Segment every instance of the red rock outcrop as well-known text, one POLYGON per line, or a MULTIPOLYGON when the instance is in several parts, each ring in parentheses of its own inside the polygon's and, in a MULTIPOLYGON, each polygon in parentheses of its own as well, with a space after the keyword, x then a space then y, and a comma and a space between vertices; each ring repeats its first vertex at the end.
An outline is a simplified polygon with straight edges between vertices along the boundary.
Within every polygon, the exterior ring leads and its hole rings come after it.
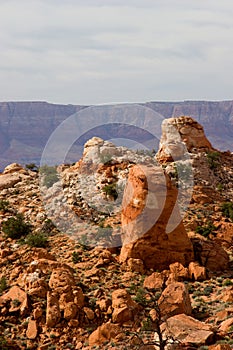
POLYGON ((161 296, 158 301, 158 305, 160 310, 161 316, 162 316, 164 320, 175 315, 180 314, 185 314, 190 315, 192 314, 192 310, 191 303, 188 290, 185 284, 180 282, 176 282, 168 285, 161 295, 161 296))
POLYGON ((177 189, 172 186, 170 179, 163 171, 161 167, 143 167, 135 166, 130 169, 127 186, 124 193, 122 215, 122 228, 123 232, 122 237, 123 245, 120 256, 120 261, 123 262, 130 258, 141 259, 144 263, 145 267, 162 270, 168 268, 171 263, 179 262, 186 266, 193 258, 192 244, 187 235, 179 215, 178 207, 176 207, 177 189), (167 226, 173 210, 175 211, 173 226, 174 228, 171 233, 167 233, 167 226))
POLYGON ((162 324, 161 329, 165 331, 164 336, 168 336, 172 337, 172 339, 180 341, 182 343, 199 346, 209 344, 213 341, 214 335, 213 330, 212 332, 211 326, 201 322, 191 317, 184 314, 180 314, 170 318, 166 320, 166 323, 162 324))
POLYGON ((164 162, 182 159, 187 151, 191 152, 196 149, 207 150, 213 150, 212 146, 206 137, 202 126, 195 120, 190 117, 186 116, 180 116, 182 117, 165 119, 162 124, 162 136, 160 142, 160 148, 158 152, 157 157, 160 162, 164 162))

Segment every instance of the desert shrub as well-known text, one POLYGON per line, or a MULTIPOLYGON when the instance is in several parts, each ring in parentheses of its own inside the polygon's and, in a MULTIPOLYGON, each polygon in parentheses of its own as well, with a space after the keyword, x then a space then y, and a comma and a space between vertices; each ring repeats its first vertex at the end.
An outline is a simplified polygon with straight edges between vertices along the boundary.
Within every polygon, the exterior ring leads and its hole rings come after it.
POLYGON ((135 301, 143 306, 146 306, 147 304, 147 300, 145 296, 146 292, 144 288, 139 288, 137 292, 135 297, 134 298, 135 301))
POLYGON ((9 209, 9 202, 4 200, 0 200, 0 211, 4 212, 4 213, 8 211, 9 209))
POLYGON ((34 163, 28 163, 30 164, 26 164, 25 167, 26 169, 37 172, 38 170, 38 166, 34 163))
POLYGON ((10 217, 7 221, 3 222, 2 226, 2 230, 6 235, 8 237, 14 239, 19 239, 24 236, 26 236, 31 232, 31 228, 32 228, 30 224, 25 222, 24 217, 22 214, 18 214, 14 217, 10 217))
POLYGON ((72 254, 72 262, 75 264, 79 262, 80 262, 81 258, 80 254, 78 252, 74 251, 72 254))
POLYGON ((44 233, 33 233, 28 235, 25 240, 25 243, 32 247, 45 248, 48 244, 48 239, 44 233))
POLYGON ((233 283, 231 279, 227 279, 223 281, 222 286, 228 286, 233 285, 233 283))
POLYGON ((0 280, 0 294, 4 293, 2 292, 5 291, 7 288, 7 282, 5 277, 3 276, 0 280))
POLYGON ((41 232, 48 234, 52 233, 51 232, 55 227, 55 226, 52 221, 51 219, 46 219, 43 223, 41 228, 41 232))
POLYGON ((226 202, 222 204, 221 210, 224 216, 231 219, 232 222, 233 220, 233 203, 231 202, 226 202))
POLYGON ((52 186, 55 183, 59 181, 59 179, 56 168, 57 167, 53 166, 43 165, 39 170, 40 173, 43 177, 43 185, 44 185, 48 188, 52 186))
POLYGON ((116 200, 118 196, 117 190, 116 189, 116 185, 114 182, 113 184, 109 184, 104 186, 103 189, 102 189, 105 194, 109 196, 114 198, 114 200, 116 200))
POLYGON ((208 238, 208 236, 216 230, 216 227, 212 224, 214 223, 209 222, 207 225, 203 226, 197 226, 197 229, 196 227, 195 231, 200 234, 206 238, 208 238))
POLYGON ((203 291, 203 295, 208 296, 213 292, 213 286, 209 285, 205 287, 203 291))
POLYGON ((207 155, 207 160, 209 165, 212 170, 218 167, 219 163, 220 155, 220 153, 216 151, 212 151, 214 152, 208 152, 207 155))
POLYGON ((3 350, 11 350, 12 348, 11 344, 10 346, 9 344, 3 335, 0 335, 0 349, 3 350))

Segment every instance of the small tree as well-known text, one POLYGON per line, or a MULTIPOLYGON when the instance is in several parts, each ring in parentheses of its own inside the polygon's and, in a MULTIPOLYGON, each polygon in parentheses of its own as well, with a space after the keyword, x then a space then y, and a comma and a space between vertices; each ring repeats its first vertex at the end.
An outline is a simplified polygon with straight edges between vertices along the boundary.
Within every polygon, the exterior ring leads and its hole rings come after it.
POLYGON ((29 234, 26 238, 25 241, 25 243, 32 247, 45 248, 48 244, 48 239, 45 234, 40 232, 40 233, 29 234))
POLYGON ((48 188, 50 187, 55 183, 59 181, 59 177, 57 173, 56 167, 54 166, 42 165, 44 166, 40 167, 39 171, 42 176, 43 184, 44 185, 48 188))
POLYGON ((8 237, 14 239, 18 239, 29 234, 30 233, 32 228, 30 224, 25 222, 24 217, 22 214, 18 214, 14 217, 10 217, 7 221, 3 222, 2 226, 2 230, 6 235, 8 237))

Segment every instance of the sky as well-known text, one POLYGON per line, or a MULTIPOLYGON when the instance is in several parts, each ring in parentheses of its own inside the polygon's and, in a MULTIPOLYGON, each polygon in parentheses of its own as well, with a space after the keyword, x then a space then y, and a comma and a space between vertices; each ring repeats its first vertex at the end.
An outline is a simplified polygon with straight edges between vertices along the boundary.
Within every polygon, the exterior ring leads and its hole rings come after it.
POLYGON ((0 101, 42 100, 55 103, 92 105, 126 102, 201 100, 228 100, 233 98, 233 0, 86 0, 0 0, 0 101))

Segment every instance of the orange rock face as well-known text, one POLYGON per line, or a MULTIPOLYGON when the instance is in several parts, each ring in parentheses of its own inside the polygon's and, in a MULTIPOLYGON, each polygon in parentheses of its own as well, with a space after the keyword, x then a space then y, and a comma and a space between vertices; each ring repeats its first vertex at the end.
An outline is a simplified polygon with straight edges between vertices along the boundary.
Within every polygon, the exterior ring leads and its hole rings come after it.
POLYGON ((123 246, 121 250, 120 260, 123 262, 130 258, 138 259, 142 260, 146 268, 151 268, 161 270, 168 268, 171 263, 179 262, 186 266, 193 260, 193 254, 192 245, 186 233, 185 229, 181 220, 178 208, 176 204, 177 194, 177 189, 173 187, 169 178, 160 166, 147 167, 143 166, 133 166, 130 170, 127 184, 124 195, 122 207, 122 238, 123 246))
POLYGON ((190 315, 192 314, 192 310, 191 303, 188 290, 184 283, 178 282, 174 282, 176 283, 169 284, 168 286, 163 292, 161 296, 158 301, 159 308, 162 316, 165 319, 172 316, 179 314, 185 314, 190 315))

